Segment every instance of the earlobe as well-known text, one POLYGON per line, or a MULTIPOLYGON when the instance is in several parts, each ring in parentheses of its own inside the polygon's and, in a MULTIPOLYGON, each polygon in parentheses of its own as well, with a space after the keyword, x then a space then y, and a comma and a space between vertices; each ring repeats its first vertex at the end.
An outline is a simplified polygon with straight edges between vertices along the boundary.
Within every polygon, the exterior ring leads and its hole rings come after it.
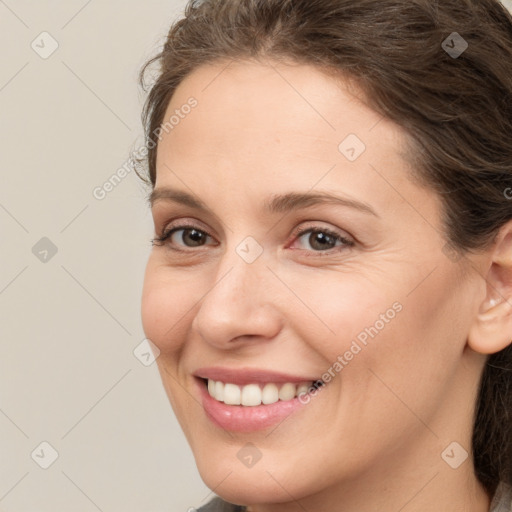
POLYGON ((487 252, 488 258, 487 273, 481 276, 486 280, 486 295, 479 308, 468 335, 468 344, 471 349, 482 354, 492 354, 502 350, 512 343, 512 220, 501 228, 492 245, 487 252))
POLYGON ((468 345, 475 351, 482 354, 492 354, 500 351, 507 347, 512 341, 512 305, 507 301, 503 300, 490 306, 488 310, 483 312, 479 312, 470 330, 468 338, 468 345))

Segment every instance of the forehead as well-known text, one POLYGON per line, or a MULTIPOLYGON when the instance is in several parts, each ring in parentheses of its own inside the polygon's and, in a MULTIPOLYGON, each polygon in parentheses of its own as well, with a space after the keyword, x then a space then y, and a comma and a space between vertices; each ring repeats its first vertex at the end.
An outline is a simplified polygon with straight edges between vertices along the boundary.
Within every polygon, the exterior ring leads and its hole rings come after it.
POLYGON ((376 187, 377 173, 383 173, 397 184, 408 182, 407 164, 403 157, 405 134, 400 127, 381 116, 365 104, 363 94, 352 82, 337 80, 311 65, 248 61, 223 61, 198 68, 182 81, 168 106, 163 123, 173 118, 171 130, 163 131, 157 154, 157 184, 174 181, 183 170, 194 187, 204 186, 206 177, 215 185, 231 188, 237 183, 250 183, 253 192, 282 188, 285 183, 308 189, 320 181, 328 187, 342 183, 348 191, 367 188, 372 181, 376 187), (183 107, 195 101, 195 108, 183 107))
POLYGON ((239 142, 243 139, 252 146, 257 143, 269 139, 285 141, 287 136, 295 139, 316 139, 318 150, 338 155, 338 145, 348 134, 353 133, 369 144, 376 141, 386 142, 397 150, 402 134, 398 126, 386 120, 366 105, 362 93, 353 82, 341 79, 336 80, 315 67, 304 64, 286 64, 269 61, 265 63, 254 61, 220 61, 212 64, 201 66, 185 78, 176 90, 164 116, 164 123, 181 111, 193 97, 198 105, 176 125, 170 131, 168 138, 178 146, 181 138, 188 137, 193 131, 197 136, 198 145, 204 140, 217 143, 220 148, 230 150, 230 140, 235 139, 239 142), (381 135, 385 132, 388 137, 384 141, 381 135), (378 124, 379 129, 371 135, 378 124))

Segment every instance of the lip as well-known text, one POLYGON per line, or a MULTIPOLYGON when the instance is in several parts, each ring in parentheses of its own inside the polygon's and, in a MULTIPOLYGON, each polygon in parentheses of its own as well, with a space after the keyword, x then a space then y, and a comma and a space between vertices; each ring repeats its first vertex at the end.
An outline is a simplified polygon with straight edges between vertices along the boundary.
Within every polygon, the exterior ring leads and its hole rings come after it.
POLYGON ((290 383, 299 384, 305 382, 316 382, 320 378, 311 376, 302 376, 287 374, 280 372, 276 372, 263 369, 251 368, 237 368, 237 369, 225 367, 206 367, 197 369, 194 373, 194 376, 203 379, 210 379, 216 381, 221 381, 225 383, 231 383, 243 386, 248 384, 283 383, 290 383))
POLYGON ((296 397, 288 401, 279 401, 272 404, 255 406, 228 405, 212 398, 208 392, 205 382, 202 378, 196 377, 195 379, 198 386, 201 397, 203 407, 206 415, 209 419, 213 423, 224 430, 238 432, 252 432, 266 429, 278 424, 286 419, 287 417, 306 405, 296 397))

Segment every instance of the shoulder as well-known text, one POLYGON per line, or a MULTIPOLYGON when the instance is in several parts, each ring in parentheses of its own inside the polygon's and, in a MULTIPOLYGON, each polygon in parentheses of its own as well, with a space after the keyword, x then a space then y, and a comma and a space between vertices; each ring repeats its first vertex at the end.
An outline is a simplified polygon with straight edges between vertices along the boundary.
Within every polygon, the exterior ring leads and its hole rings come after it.
POLYGON ((205 505, 197 510, 197 512, 244 512, 245 507, 240 506, 231 504, 224 501, 218 497, 216 497, 205 505))
POLYGON ((502 482, 498 487, 496 492, 492 500, 490 512, 512 512, 512 487, 502 482))

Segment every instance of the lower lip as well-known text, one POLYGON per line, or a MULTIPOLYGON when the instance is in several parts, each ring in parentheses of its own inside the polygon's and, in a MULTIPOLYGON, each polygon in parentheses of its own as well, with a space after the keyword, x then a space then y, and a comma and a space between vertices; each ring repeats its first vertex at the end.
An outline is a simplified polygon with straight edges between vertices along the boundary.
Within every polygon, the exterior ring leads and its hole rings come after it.
POLYGON ((241 432, 249 432, 266 429, 280 423, 295 411, 301 408, 305 405, 299 401, 297 397, 288 401, 279 401, 272 404, 255 406, 228 405, 218 401, 211 397, 203 380, 198 379, 201 393, 202 403, 206 414, 213 423, 225 430, 241 432))

